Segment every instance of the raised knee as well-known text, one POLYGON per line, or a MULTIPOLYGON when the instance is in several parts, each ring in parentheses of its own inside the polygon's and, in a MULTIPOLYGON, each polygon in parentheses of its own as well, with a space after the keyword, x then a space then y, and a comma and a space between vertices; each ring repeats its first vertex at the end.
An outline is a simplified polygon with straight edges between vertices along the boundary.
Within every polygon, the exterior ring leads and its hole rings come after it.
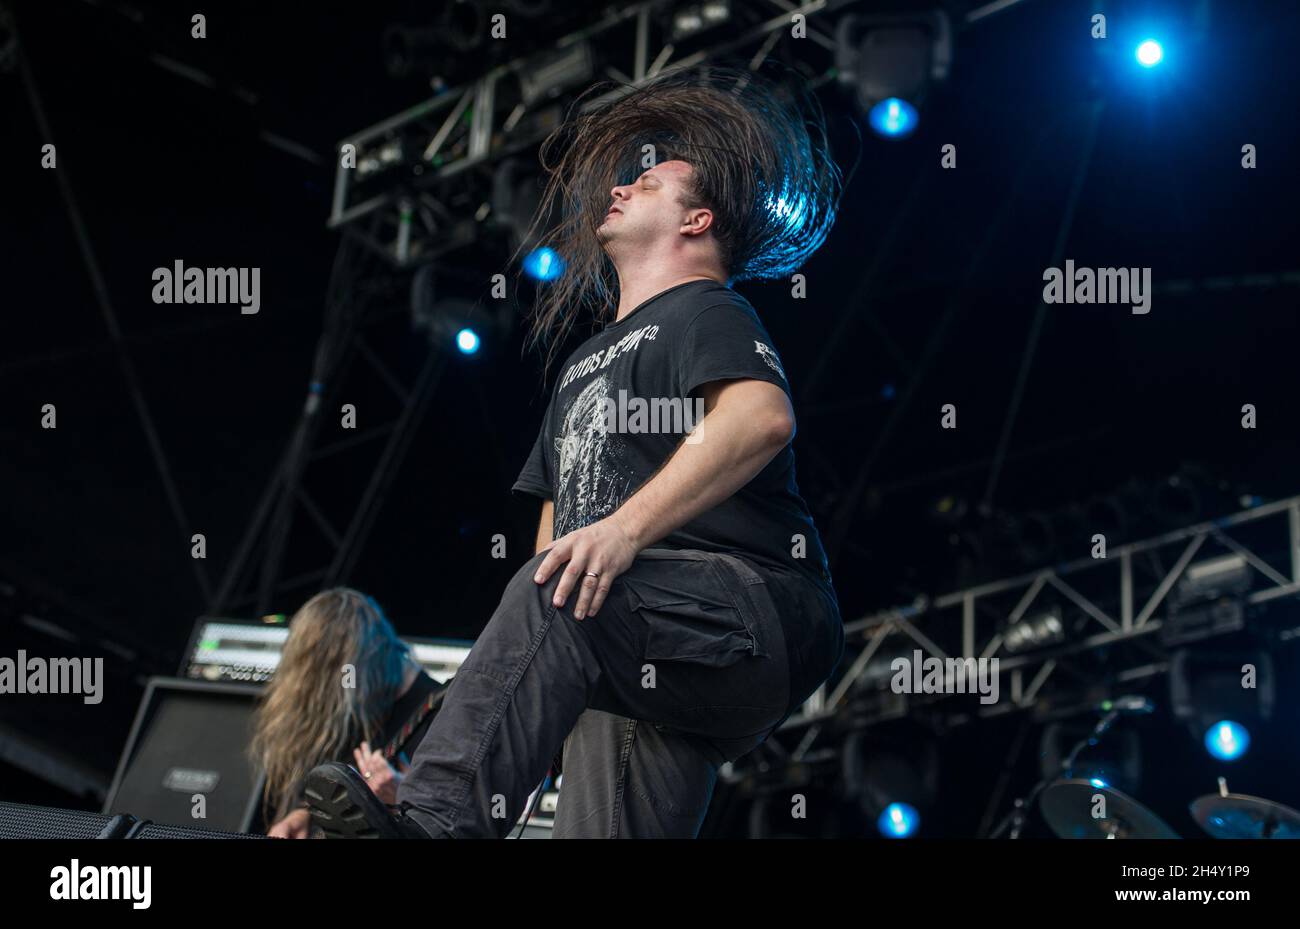
POLYGON ((523 596, 535 596, 548 601, 553 595, 564 566, 556 570, 545 583, 540 584, 535 580, 537 572, 545 558, 545 552, 536 555, 520 567, 511 580, 507 588, 513 594, 523 596))

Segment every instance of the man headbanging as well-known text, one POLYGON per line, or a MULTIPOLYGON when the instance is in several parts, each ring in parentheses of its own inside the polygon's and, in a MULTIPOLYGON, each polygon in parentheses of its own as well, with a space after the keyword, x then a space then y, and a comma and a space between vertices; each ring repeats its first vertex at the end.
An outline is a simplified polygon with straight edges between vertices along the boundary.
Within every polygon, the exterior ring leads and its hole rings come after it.
POLYGON ((708 210, 713 219, 706 230, 692 229, 687 237, 706 236, 730 282, 789 276, 822 244, 834 221, 840 194, 840 174, 829 152, 824 118, 816 100, 794 76, 785 85, 753 72, 723 66, 674 72, 637 88, 592 87, 572 108, 577 113, 550 135, 539 153, 549 179, 530 233, 564 257, 568 271, 538 296, 533 337, 564 335, 585 309, 602 322, 614 309, 619 291, 618 263, 609 250, 613 230, 605 225, 612 186, 633 184, 644 171, 671 162, 665 169, 679 178, 682 207, 708 210), (552 230, 540 227, 556 215, 561 218, 552 230))
POLYGON ((351 768, 338 762, 314 769, 306 787, 313 820, 328 836, 505 837, 558 754, 563 770, 555 836, 695 837, 702 823, 720 765, 756 748, 832 673, 843 652, 843 626, 819 534, 796 484, 792 441, 795 423, 786 369, 752 305, 730 287, 734 281, 789 276, 823 243, 833 223, 841 187, 819 106, 806 89, 747 70, 711 67, 669 74, 635 89, 589 90, 540 150, 548 180, 532 233, 566 260, 566 273, 541 289, 535 304, 531 344, 544 351, 555 385, 538 437, 513 489, 542 500, 535 556, 515 574, 430 725, 391 808, 380 802, 351 768), (605 415, 610 400, 699 402, 705 413, 683 430, 605 415), (550 365, 577 323, 591 318, 596 330, 556 371, 550 365))

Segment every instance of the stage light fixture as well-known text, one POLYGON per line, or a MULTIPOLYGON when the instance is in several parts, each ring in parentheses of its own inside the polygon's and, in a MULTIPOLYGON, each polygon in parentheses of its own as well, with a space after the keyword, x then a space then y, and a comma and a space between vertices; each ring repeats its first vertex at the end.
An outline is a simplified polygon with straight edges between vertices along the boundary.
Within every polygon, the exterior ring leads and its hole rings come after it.
POLYGON ((900 139, 910 135, 919 123, 919 108, 932 85, 945 79, 951 69, 952 49, 952 28, 946 12, 936 11, 930 13, 895 15, 847 15, 836 26, 836 69, 838 82, 850 91, 874 132, 885 138, 900 139))
POLYGON ((1242 756, 1250 746, 1251 739, 1249 733, 1243 725, 1230 720, 1219 720, 1209 727, 1204 736, 1204 744, 1211 755, 1217 759, 1225 761, 1233 761, 1242 756))
POLYGON ((891 97, 874 105, 869 114, 869 124, 879 135, 889 138, 901 138, 907 136, 915 129, 918 122, 918 116, 916 108, 906 101, 896 97, 891 97))
POLYGON ((1253 571, 1245 557, 1237 552, 1192 563, 1187 567, 1178 583, 1176 597, 1180 603, 1245 593, 1251 588, 1253 571))
POLYGON ((1245 596, 1253 585, 1254 571, 1244 556, 1233 553, 1196 562, 1187 567, 1170 595, 1167 615, 1160 631, 1161 642, 1167 646, 1178 645, 1241 630, 1245 627, 1245 596))
POLYGON ((1153 39, 1146 39, 1138 45, 1135 52, 1135 56, 1139 64, 1145 68, 1153 68, 1163 60, 1164 54, 1161 44, 1153 39))
POLYGON ((363 153, 357 160, 356 170, 358 179, 365 179, 402 163, 404 159, 401 138, 394 138, 386 141, 382 144, 363 153))
POLYGON ((908 803, 892 802, 886 806, 878 818, 877 825, 881 834, 888 838, 908 838, 915 834, 920 825, 920 817, 918 811, 908 803))
POLYGON ((708 0, 706 2, 683 7, 673 12, 669 29, 672 41, 677 42, 721 25, 730 19, 731 12, 729 0, 708 0))
POLYGON ((1007 651, 1014 654, 1063 642, 1066 636, 1065 628, 1061 611, 1054 607, 1049 611, 1023 619, 1013 624, 1004 632, 1003 643, 1007 651))
POLYGON ((481 340, 477 333, 471 328, 466 327, 459 330, 456 335, 456 344, 458 349, 462 354, 471 355, 478 351, 481 345, 481 340))
POLYGON ((857 805, 862 814, 861 828, 868 830, 874 828, 887 838, 906 838, 915 835, 921 826, 922 810, 931 809, 937 795, 939 761, 938 744, 928 729, 903 722, 886 734, 859 730, 846 736, 843 747, 840 787, 843 799, 857 805))
POLYGON ((565 262, 559 254, 549 247, 543 247, 532 250, 524 259, 523 266, 525 273, 535 280, 542 281, 552 281, 561 276, 565 267, 565 262))
POLYGON ((554 98, 566 91, 587 85, 592 81, 595 73, 595 54, 589 42, 580 41, 561 49, 542 51, 531 57, 525 66, 517 71, 523 103, 531 107, 541 100, 554 98))
POLYGON ((1169 684, 1174 715, 1215 759, 1230 762, 1241 757, 1252 744, 1252 729, 1258 737, 1272 714, 1275 698, 1275 688, 1272 659, 1264 648, 1225 649, 1217 644, 1212 648, 1208 644, 1175 652, 1170 663, 1169 684))
POLYGON ((450 350, 454 347, 457 353, 468 358, 476 358, 507 342, 516 320, 507 301, 493 300, 472 300, 464 297, 440 294, 436 266, 424 264, 414 273, 411 284, 411 331, 423 333, 428 342, 438 350, 450 350))

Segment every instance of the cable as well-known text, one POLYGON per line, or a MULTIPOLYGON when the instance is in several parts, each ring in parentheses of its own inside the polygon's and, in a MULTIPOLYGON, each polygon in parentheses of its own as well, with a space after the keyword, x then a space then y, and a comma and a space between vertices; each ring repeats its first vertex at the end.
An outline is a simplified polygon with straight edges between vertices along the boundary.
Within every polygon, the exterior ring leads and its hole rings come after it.
POLYGON ((533 802, 519 825, 519 833, 512 838, 521 839, 525 830, 543 795, 546 785, 552 777, 554 772, 554 765, 548 769, 547 774, 536 790, 533 802))

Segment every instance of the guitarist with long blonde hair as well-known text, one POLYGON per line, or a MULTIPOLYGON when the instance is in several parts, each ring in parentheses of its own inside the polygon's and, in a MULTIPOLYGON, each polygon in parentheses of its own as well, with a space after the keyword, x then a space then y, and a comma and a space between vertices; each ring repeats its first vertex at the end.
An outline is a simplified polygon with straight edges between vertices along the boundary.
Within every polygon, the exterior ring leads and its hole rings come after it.
POLYGON ((344 760, 354 765, 381 802, 393 803, 406 766, 405 756, 413 753, 430 721, 443 687, 423 672, 373 599, 350 588, 334 588, 314 595, 292 617, 282 658, 256 712, 251 753, 266 775, 262 816, 273 823, 267 834, 277 838, 308 838, 311 824, 301 795, 307 771, 325 761, 344 760))

